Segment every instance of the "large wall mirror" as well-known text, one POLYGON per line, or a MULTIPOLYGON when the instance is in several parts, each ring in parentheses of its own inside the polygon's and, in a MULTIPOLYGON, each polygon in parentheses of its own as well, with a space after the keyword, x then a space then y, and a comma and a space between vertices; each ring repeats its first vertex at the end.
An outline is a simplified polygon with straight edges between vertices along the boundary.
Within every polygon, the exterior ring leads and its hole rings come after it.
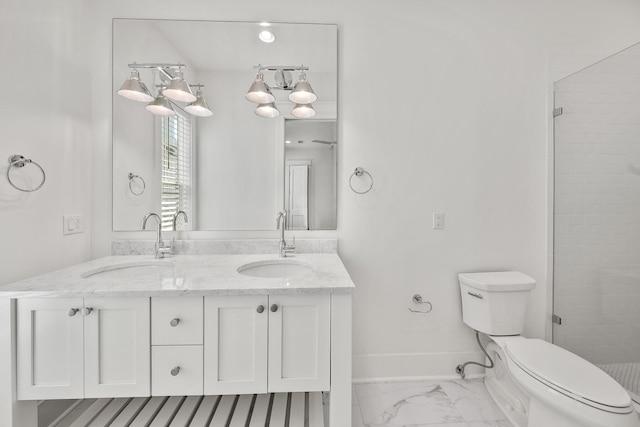
POLYGON ((337 25, 319 24, 113 19, 113 231, 138 231, 144 216, 151 211, 161 215, 163 229, 171 229, 173 216, 181 209, 188 214, 187 224, 180 215, 178 230, 272 230, 276 228, 276 214, 285 209, 288 214, 287 228, 297 230, 330 230, 336 228, 337 79, 337 25), (245 97, 260 71, 274 98, 273 102, 279 113, 275 118, 268 98, 255 103, 245 97), (299 80, 308 82, 318 99, 290 100, 299 80), (177 83, 189 85, 196 99, 176 100, 168 94, 177 83), (118 95, 125 81, 129 90, 141 91, 138 83, 142 83, 150 93, 140 95, 137 101, 118 95))

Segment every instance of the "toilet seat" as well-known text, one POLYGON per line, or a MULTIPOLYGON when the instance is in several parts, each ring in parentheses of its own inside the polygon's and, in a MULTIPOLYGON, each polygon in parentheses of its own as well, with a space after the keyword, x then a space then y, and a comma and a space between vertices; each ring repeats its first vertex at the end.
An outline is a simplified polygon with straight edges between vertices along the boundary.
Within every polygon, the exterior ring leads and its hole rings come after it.
POLYGON ((633 408, 630 397, 622 387, 604 372, 584 359, 562 348, 539 339, 517 339, 504 342, 504 349, 507 356, 517 367, 525 372, 531 377, 561 394, 600 410, 615 413, 623 414, 632 412, 633 408))

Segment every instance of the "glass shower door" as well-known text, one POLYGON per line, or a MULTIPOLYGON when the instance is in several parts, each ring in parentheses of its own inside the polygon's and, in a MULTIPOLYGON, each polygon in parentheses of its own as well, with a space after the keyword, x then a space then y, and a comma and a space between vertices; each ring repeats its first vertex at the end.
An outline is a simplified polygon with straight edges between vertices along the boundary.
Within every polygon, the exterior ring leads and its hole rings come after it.
POLYGON ((554 313, 562 323, 553 325, 553 342, 599 366, 622 384, 636 401, 640 403, 640 44, 628 49, 557 82, 554 88, 556 114, 554 132, 554 313))

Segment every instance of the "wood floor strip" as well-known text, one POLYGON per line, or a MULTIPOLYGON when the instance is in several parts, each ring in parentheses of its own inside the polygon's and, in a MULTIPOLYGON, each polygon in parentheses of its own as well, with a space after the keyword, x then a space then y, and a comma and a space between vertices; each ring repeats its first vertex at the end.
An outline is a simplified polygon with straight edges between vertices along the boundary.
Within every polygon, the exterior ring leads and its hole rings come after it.
POLYGON ((181 396, 172 396, 165 402, 161 409, 158 413, 149 427, 168 427, 174 417, 177 413, 185 399, 185 397, 181 396))
POLYGON ((292 393, 291 401, 290 416, 289 427, 304 427, 305 421, 305 393, 292 393))
POLYGON ((109 426, 117 417, 123 409, 129 402, 132 398, 115 398, 101 411, 99 415, 95 418, 91 422, 87 427, 102 427, 109 426))
POLYGON ((261 394, 257 396, 250 422, 248 427, 265 427, 266 425, 269 408, 270 400, 270 394, 261 394))
POLYGON ((54 424, 49 427, 70 427, 95 401, 95 399, 84 399, 77 405, 63 418, 59 420, 54 424))
POLYGON ((97 399, 87 410, 83 412, 81 416, 72 423, 70 427, 87 427, 100 413, 111 401, 113 399, 97 399))
POLYGON ((250 414, 253 401, 254 401, 255 395, 240 395, 234 412, 232 420, 229 427, 246 427, 250 414))
POLYGON ((168 397, 153 397, 148 400, 146 404, 128 427, 148 427, 150 423, 156 416, 166 401, 168 397))
POLYGON ((201 403, 189 427, 208 427, 211 416, 215 409, 221 396, 206 396, 201 403))
POLYGON ((274 396, 269 427, 285 427, 285 424, 287 416, 287 407, 288 393, 276 393, 274 396))
POLYGON ((133 398, 120 413, 117 417, 111 424, 109 427, 128 427, 130 423, 134 420, 150 399, 151 398, 143 398, 139 397, 137 398, 133 398))
POLYGON ((183 403, 170 425, 170 427, 189 427, 189 425, 196 412, 198 409, 203 398, 202 396, 189 396, 183 403))
POLYGON ((209 426, 212 427, 226 427, 230 419, 236 398, 236 395, 225 395, 221 397, 221 400, 218 406, 209 426))
POLYGON ((316 392, 318 393, 309 393, 309 411, 308 409, 309 417, 309 427, 324 427, 323 411, 322 402, 322 393, 316 392))

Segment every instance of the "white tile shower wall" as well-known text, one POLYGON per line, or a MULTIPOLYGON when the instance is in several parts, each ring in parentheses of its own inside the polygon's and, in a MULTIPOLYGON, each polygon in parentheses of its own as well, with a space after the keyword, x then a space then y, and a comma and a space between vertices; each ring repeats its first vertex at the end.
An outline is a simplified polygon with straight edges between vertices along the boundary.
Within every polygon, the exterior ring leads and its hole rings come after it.
POLYGON ((555 104, 564 111, 555 121, 555 184, 554 313, 562 317, 562 325, 554 327, 554 342, 596 363, 614 363, 640 360, 640 310, 640 233, 640 46, 635 46, 623 52, 556 83, 555 104))

